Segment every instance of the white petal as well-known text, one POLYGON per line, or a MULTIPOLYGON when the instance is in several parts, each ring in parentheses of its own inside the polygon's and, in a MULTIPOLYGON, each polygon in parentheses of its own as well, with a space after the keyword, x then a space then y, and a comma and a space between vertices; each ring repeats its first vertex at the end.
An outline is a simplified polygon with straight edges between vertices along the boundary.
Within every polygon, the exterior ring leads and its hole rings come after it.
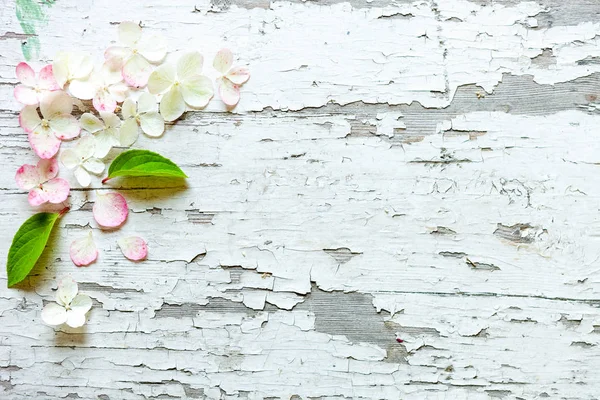
POLYGON ((219 51, 216 55, 213 62, 213 67, 219 72, 223 75, 227 73, 231 67, 233 62, 233 56, 232 52, 228 49, 224 48, 219 51))
POLYGON ((91 183, 91 178, 89 174, 82 166, 79 166, 75 169, 74 174, 79 184, 83 187, 88 187, 91 183))
POLYGON ((158 111, 158 104, 155 96, 149 93, 144 92, 139 98, 137 108, 139 113, 154 112, 158 111))
POLYGON ((119 140, 121 146, 128 147, 132 145, 137 140, 138 136, 138 126, 137 121, 133 118, 125 120, 121 126, 119 134, 119 140))
POLYGON ((203 56, 198 52, 193 52, 182 55, 177 62, 177 75, 179 80, 184 80, 189 78, 195 75, 199 75, 201 72, 203 64, 203 56))
POLYGON ((118 133, 117 128, 108 128, 95 133, 96 143, 96 150, 94 154, 95 158, 102 158, 106 157, 112 148, 119 145, 120 143, 117 136, 118 133))
POLYGON ((99 175, 104 171, 105 167, 104 163, 100 160, 96 158, 91 158, 87 160, 81 165, 88 171, 96 175, 99 175))
POLYGON ((139 25, 133 22, 129 21, 125 21, 120 23, 118 30, 119 41, 124 44, 132 48, 140 38, 142 29, 139 25))
POLYGON ((166 54, 167 50, 167 41, 163 36, 159 35, 153 35, 143 38, 138 45, 138 49, 139 53, 149 61, 153 63, 157 63, 163 60, 166 54))
POLYGON ((54 115, 65 114, 71 114, 73 106, 73 102, 70 96, 64 92, 60 91, 56 91, 48 93, 40 104, 40 109, 42 116, 46 119, 51 119, 54 115))
POLYGON ((78 164, 79 166, 79 161, 77 153, 72 149, 67 149, 62 152, 62 153, 60 157, 61 161, 65 167, 69 169, 74 169, 78 164))
POLYGON ((234 106, 238 103, 240 98, 239 87, 224 77, 217 79, 217 83, 219 94, 222 100, 226 105, 230 106, 234 106))
POLYGON ((88 295, 82 294, 78 294, 72 301, 70 305, 71 309, 76 312, 84 315, 90 310, 93 304, 92 299, 88 295))
POLYGON ((55 58, 52 64, 53 73, 56 80, 60 88, 63 88, 67 82, 69 78, 68 59, 65 53, 61 54, 59 53, 55 58))
POLYGON ((91 230, 83 237, 74 240, 71 244, 69 253, 72 261, 76 266, 86 266, 90 264, 96 260, 98 255, 98 251, 95 242, 94 242, 91 230))
POLYGON ((78 328, 84 325, 86 320, 85 315, 78 312, 74 310, 68 310, 67 313, 67 317, 66 324, 73 328, 78 328))
POLYGON ((85 130, 91 133, 97 132, 105 128, 104 123, 97 117, 90 113, 85 113, 81 116, 80 121, 81 127, 85 130))
POLYGON ((57 303, 64 306, 68 306, 78 293, 78 285, 71 277, 67 277, 58 282, 58 288, 56 294, 56 299, 57 303))
POLYGON ((162 93, 167 90, 172 86, 175 81, 175 70, 172 64, 163 64, 155 69, 150 76, 148 80, 148 89, 150 93, 154 94, 158 94, 162 93))
POLYGON ((95 154, 96 148, 96 140, 95 136, 88 135, 83 137, 78 140, 76 144, 74 149, 77 155, 79 160, 82 162, 90 158, 95 154))
POLYGON ((49 122, 50 126, 56 136, 57 137, 62 140, 68 140, 72 139, 76 137, 80 134, 81 128, 78 120, 73 116, 69 114, 54 115, 49 122))
POLYGON ((184 113, 186 108, 185 103, 181 91, 178 86, 173 86, 162 98, 160 104, 160 112, 163 117, 165 121, 173 121, 180 117, 184 113))
POLYGON ((105 123, 106 128, 116 128, 120 126, 121 125, 121 121, 118 116, 112 113, 102 112, 99 113, 105 123))
POLYGON ((118 82, 118 83, 113 84, 108 87, 108 90, 110 94, 116 101, 120 103, 124 101, 127 96, 129 89, 129 88, 126 84, 122 82, 118 82))
POLYGON ((117 63, 113 61, 106 61, 100 69, 99 74, 104 85, 111 85, 122 81, 122 75, 121 70, 122 66, 117 63))
POLYGON ((213 96, 213 85, 211 80, 205 76, 197 75, 189 78, 182 82, 181 89, 184 100, 187 104, 193 107, 198 108, 206 106, 213 96))
POLYGON ((21 111, 19 117, 19 123, 22 128, 27 132, 31 132, 37 128, 41 123, 41 119, 38 114, 37 107, 33 106, 25 106, 21 111))
POLYGON ((145 58, 138 54, 134 54, 124 65, 122 69, 122 74, 124 79, 126 83, 133 87, 142 87, 146 86, 149 77, 152 71, 152 67, 145 58))
POLYGON ((67 321, 67 312, 65 308, 55 303, 49 303, 42 309, 41 316, 42 320, 47 324, 52 326, 56 326, 61 325, 67 321))
POLYGON ((84 53, 79 52, 69 53, 68 59, 69 67, 69 74, 71 79, 84 79, 92 73, 94 65, 89 55, 84 53))
POLYGON ((96 80, 92 78, 88 79, 82 80, 72 80, 69 86, 69 91, 72 96, 81 100, 90 100, 94 97, 100 86, 96 80))
POLYGON ((158 137, 162 135, 164 131, 164 120, 162 116, 157 112, 150 112, 140 115, 140 125, 143 132, 147 135, 151 137, 158 137))
POLYGON ((135 102, 131 99, 127 98, 123 103, 121 107, 121 112, 124 119, 128 119, 136 116, 137 112, 136 110, 136 106, 135 102))

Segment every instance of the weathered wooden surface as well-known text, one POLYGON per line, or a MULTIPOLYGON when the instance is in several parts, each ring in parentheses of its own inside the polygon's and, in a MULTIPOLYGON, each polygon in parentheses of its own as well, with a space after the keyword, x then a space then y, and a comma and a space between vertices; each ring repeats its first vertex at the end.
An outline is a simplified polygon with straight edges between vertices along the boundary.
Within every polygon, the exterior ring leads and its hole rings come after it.
MULTIPOLYGON (((172 49, 199 49, 209 61, 220 46, 228 45, 253 72, 234 113, 226 113, 218 99, 203 113, 189 113, 158 140, 141 139, 135 146, 153 149, 172 158, 190 174, 187 187, 174 187, 165 181, 140 180, 123 192, 133 212, 119 233, 98 230, 90 211, 99 182, 90 190, 72 190, 72 211, 62 219, 52 247, 27 283, 17 290, 0 289, 0 399, 168 399, 173 398, 430 399, 544 398, 597 399, 600 392, 600 189, 598 182, 600 155, 600 42, 599 3, 594 0, 524 2, 516 1, 317 1, 187 1, 57 0, 38 27, 41 60, 50 60, 59 49, 83 49, 98 55, 116 36, 114 24, 128 18, 168 37, 172 49), (38 317, 44 301, 52 300, 55 278, 70 273, 96 302, 87 325, 78 330, 45 327, 38 317), (76 269, 68 258, 68 244, 91 226, 102 253, 98 262, 89 268, 76 269), (149 261, 136 265, 123 260, 115 241, 122 233, 136 233, 149 240, 149 261)), ((12 0, 0 4, 0 100, 1 153, 0 258, 5 259, 12 234, 32 211, 13 179, 16 168, 35 159, 17 122, 18 105, 12 98, 15 65, 22 60, 20 27, 12 0)))

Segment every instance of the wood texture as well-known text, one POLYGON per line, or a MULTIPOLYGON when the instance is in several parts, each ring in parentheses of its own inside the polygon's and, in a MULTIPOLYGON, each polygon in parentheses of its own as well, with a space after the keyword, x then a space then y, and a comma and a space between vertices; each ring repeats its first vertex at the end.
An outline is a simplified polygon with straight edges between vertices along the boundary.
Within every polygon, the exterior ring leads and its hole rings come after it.
MULTIPOLYGON (((157 140, 141 138, 135 146, 156 151, 174 160, 189 176, 186 186, 160 179, 115 180, 111 185, 125 195, 132 211, 124 228, 114 232, 99 230, 90 213, 96 190, 108 190, 96 179, 91 189, 73 189, 70 200, 72 211, 64 216, 34 274, 17 289, 0 288, 0 398, 5 399, 432 399, 597 399, 600 392, 600 233, 598 169, 600 162, 600 34, 598 1, 382 1, 174 1, 56 0, 37 30, 41 61, 51 60, 57 50, 78 49, 98 55, 116 38, 116 24, 125 19, 141 21, 146 30, 165 34, 173 50, 196 49, 204 53, 207 73, 216 50, 227 45, 252 72, 237 108, 229 113, 216 98, 205 111, 188 113, 157 140), (95 301, 85 328, 48 328, 39 320, 42 306, 52 300, 57 278, 70 273, 95 301), (68 245, 91 228, 102 254, 90 268, 74 268, 68 256, 68 245), (138 264, 125 261, 116 245, 117 237, 134 233, 149 240, 149 260, 138 264)), ((0 109, 0 153, 3 165, 0 177, 0 257, 5 259, 13 233, 33 211, 14 183, 14 170, 36 159, 17 121, 19 106, 12 98, 15 65, 22 60, 22 32, 12 1, 0 4, 0 109)), ((68 170, 60 173, 77 186, 68 170)))

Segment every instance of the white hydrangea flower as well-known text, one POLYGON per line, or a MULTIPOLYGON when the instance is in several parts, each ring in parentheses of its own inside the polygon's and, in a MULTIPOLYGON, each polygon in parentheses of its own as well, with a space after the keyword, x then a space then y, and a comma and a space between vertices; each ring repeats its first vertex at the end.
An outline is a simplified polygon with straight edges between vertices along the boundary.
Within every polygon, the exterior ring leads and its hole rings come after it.
POLYGON ((92 181, 89 173, 99 175, 103 172, 105 167, 103 162, 99 159, 95 157, 96 147, 96 137, 89 135, 79 139, 73 148, 64 150, 61 155, 61 161, 66 168, 74 170, 74 174, 77 180, 82 187, 88 187, 92 181))
POLYGON ((124 79, 126 83, 133 87, 144 87, 147 83, 149 75, 152 71, 152 67, 150 63, 157 63, 163 60, 166 54, 166 41, 161 35, 154 35, 147 37, 142 37, 142 30, 138 24, 126 21, 120 24, 118 30, 119 41, 124 46, 111 46, 105 52, 105 59, 120 68, 124 79))
POLYGON ((197 52, 193 52, 182 55, 179 59, 175 68, 172 64, 164 64, 158 67, 150 76, 148 83, 148 89, 151 94, 163 94, 160 104, 160 112, 165 121, 173 121, 181 116, 186 111, 186 104, 195 108, 201 108, 207 105, 210 100, 213 96, 213 85, 211 80, 207 77, 200 74, 203 66, 203 58, 201 54, 197 52))
POLYGON ((239 102, 240 96, 240 86, 249 80, 250 74, 247 68, 243 67, 232 67, 233 61, 233 53, 228 49, 221 49, 216 55, 212 66, 222 75, 216 80, 219 94, 223 102, 229 106, 234 106, 239 102))
POLYGON ((117 103, 123 102, 127 95, 129 88, 123 81, 120 69, 115 68, 113 64, 107 62, 103 64, 100 70, 94 71, 86 80, 74 80, 71 84, 69 88, 70 93, 75 97, 82 100, 91 100, 95 109, 100 112, 114 112, 117 107, 117 103))
POLYGON ((95 150, 95 157, 100 158, 105 158, 113 147, 121 145, 119 138, 119 128, 121 124, 121 120, 114 114, 106 112, 100 112, 101 120, 95 116, 89 113, 85 113, 81 116, 80 121, 82 128, 92 134, 93 134, 96 139, 95 150))
POLYGON ((124 119, 120 131, 120 137, 121 145, 126 146, 131 146, 137 139, 140 128, 147 135, 151 137, 158 137, 162 135, 164 131, 164 119, 158 112, 158 105, 154 96, 148 93, 144 93, 135 101, 129 98, 124 101, 121 111, 124 119))
POLYGON ((86 321, 86 315, 92 306, 92 301, 90 297, 84 294, 78 294, 78 284, 70 277, 61 280, 58 284, 58 288, 56 294, 56 303, 48 303, 43 309, 41 313, 42 320, 47 324, 53 326, 61 325, 65 323, 72 328, 77 328, 83 326, 86 321))
POLYGON ((63 88, 74 81, 80 80, 84 80, 89 76, 93 69, 93 64, 89 55, 81 52, 61 52, 57 54, 52 65, 53 74, 56 81, 60 88, 63 88))

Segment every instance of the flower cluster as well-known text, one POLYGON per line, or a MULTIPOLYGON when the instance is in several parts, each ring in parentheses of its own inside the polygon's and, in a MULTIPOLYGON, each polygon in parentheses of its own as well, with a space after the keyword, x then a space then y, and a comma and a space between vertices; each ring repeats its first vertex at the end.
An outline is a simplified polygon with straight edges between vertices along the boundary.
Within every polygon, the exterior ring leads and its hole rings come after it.
MULTIPOLYGON (((60 203, 67 200, 70 190, 69 181, 58 177, 58 158, 67 169, 73 171, 74 178, 82 188, 92 184, 92 175, 100 175, 106 170, 104 161, 114 147, 128 147, 133 145, 141 133, 153 138, 162 136, 165 130, 165 122, 177 121, 188 109, 200 109, 206 106, 214 96, 213 80, 203 74, 204 58, 198 51, 182 54, 173 62, 168 62, 166 39, 156 35, 146 35, 137 23, 123 21, 118 28, 118 44, 108 47, 97 65, 89 54, 78 52, 60 52, 51 64, 44 66, 37 75, 31 66, 23 62, 16 67, 16 75, 20 83, 15 87, 14 96, 24 106, 19 115, 19 124, 27 134, 30 145, 40 159, 37 165, 24 165, 19 168, 15 178, 19 188, 29 192, 29 204, 39 206, 47 202, 60 203), (83 113, 78 117, 73 114, 74 106, 83 113), (66 149, 61 150, 62 142, 71 142, 66 149)), ((216 85, 221 100, 229 107, 235 106, 240 100, 240 86, 249 79, 249 71, 243 67, 233 67, 233 56, 230 50, 224 49, 217 53, 212 64, 217 76, 216 85)), ((128 217, 128 207, 124 197, 117 192, 97 193, 93 211, 94 218, 101 228, 114 229, 123 224, 128 217)), ((83 315, 89 310, 90 302, 72 294, 73 285, 62 284, 72 293, 66 297, 61 295, 58 305, 62 310, 54 306, 44 308, 43 317, 46 322, 57 325, 65 322, 71 326, 83 324, 80 311, 75 317, 74 310, 84 310, 83 315)), ((87 266, 96 260, 98 253, 91 231, 86 236, 75 240, 70 247, 70 256, 76 266, 87 266)), ((126 237, 119 240, 118 245, 127 259, 137 261, 144 259, 147 254, 147 243, 139 237, 126 237)))

